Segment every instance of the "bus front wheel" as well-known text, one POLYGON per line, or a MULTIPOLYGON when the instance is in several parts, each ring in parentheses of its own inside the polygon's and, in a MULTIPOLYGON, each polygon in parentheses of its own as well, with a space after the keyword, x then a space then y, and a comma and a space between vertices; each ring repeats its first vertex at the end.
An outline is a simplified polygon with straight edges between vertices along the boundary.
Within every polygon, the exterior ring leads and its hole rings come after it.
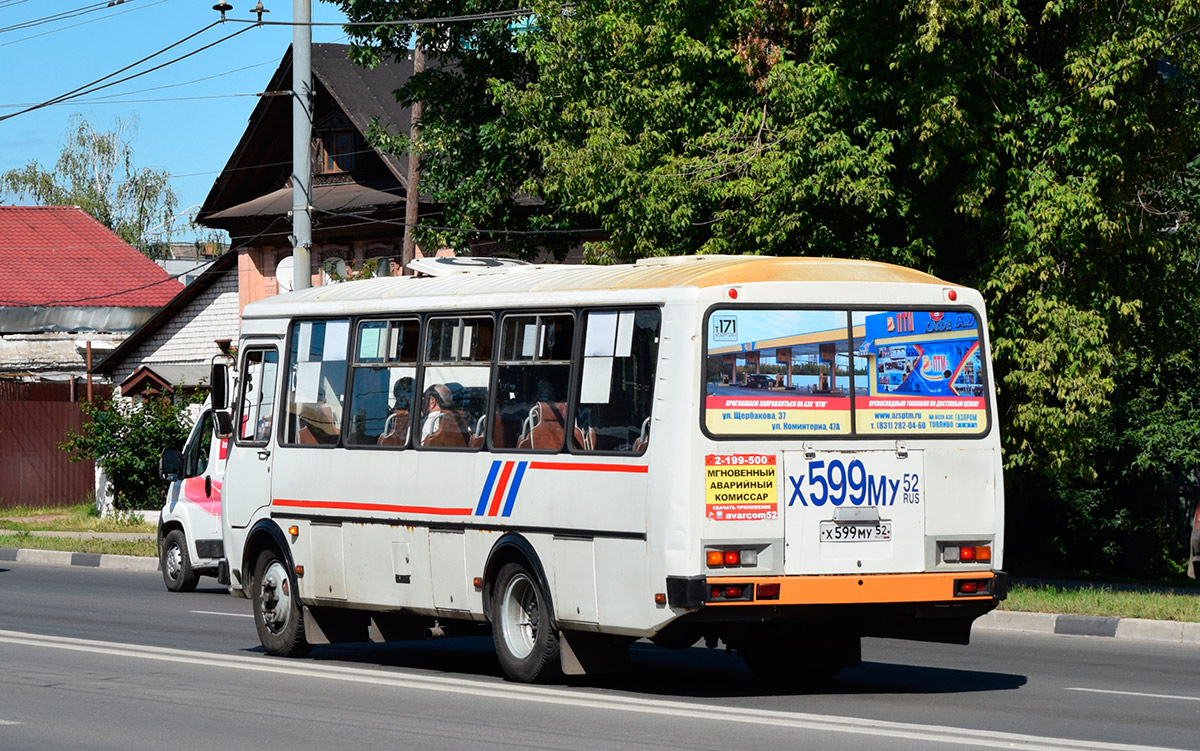
POLYGON ((491 618, 495 650, 505 674, 512 680, 529 683, 552 681, 560 674, 559 636, 550 607, 549 599, 536 578, 522 564, 511 562, 502 566, 495 581, 491 606, 491 618))
POLYGON ((273 548, 262 552, 256 565, 252 594, 253 609, 256 628, 262 644, 267 653, 275 656, 298 657, 307 654, 311 648, 306 639, 303 618, 294 577, 282 557, 273 548))

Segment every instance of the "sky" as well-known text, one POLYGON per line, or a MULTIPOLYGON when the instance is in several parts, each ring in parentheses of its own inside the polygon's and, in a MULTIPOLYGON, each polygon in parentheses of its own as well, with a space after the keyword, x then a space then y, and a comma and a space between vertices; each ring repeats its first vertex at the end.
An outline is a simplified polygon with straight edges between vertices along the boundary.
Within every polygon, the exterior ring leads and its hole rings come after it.
MULTIPOLYGON (((203 201, 244 131, 254 106, 292 40, 291 26, 257 27, 175 64, 73 101, 47 107, 0 122, 0 172, 23 166, 34 160, 48 169, 56 162, 70 115, 80 112, 101 131, 113 130, 115 117, 136 118, 137 127, 133 142, 135 166, 160 168, 171 174, 181 214, 193 213, 203 201)), ((0 0, 0 116, 51 99, 124 67, 219 20, 213 0, 126 0, 109 8, 94 0, 0 0), (8 27, 94 7, 98 9, 68 18, 16 30, 8 27)), ((228 21, 116 78, 125 76, 196 49, 247 26, 228 21)), ((266 21, 289 21, 293 18, 291 0, 264 0, 266 21)), ((313 2, 313 22, 344 22, 344 14, 327 2, 313 2)), ((313 28, 313 42, 345 42, 345 32, 338 26, 313 28)), ((232 0, 228 18, 251 19, 254 0, 232 0)), ((193 236, 184 217, 176 222, 175 240, 190 240, 193 236)), ((15 203, 11 196, 4 196, 4 204, 15 203)))

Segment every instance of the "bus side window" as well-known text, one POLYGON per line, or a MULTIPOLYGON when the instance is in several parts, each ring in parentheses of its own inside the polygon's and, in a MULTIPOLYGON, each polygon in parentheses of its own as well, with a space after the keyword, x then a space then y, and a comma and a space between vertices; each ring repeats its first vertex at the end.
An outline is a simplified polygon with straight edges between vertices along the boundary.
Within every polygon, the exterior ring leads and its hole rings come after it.
POLYGON ((348 434, 344 437, 347 445, 373 445, 407 447, 416 397, 414 392, 418 349, 419 321, 415 319, 385 321, 363 321, 358 327, 353 368, 353 383, 347 410, 350 417, 348 434))
POLYGON ((500 357, 498 369, 496 408, 491 435, 493 448, 562 451, 566 425, 566 411, 573 347, 574 317, 569 314, 547 315, 509 315, 503 319, 500 357))
POLYGON ((659 309, 588 311, 585 320, 583 362, 577 382, 579 398, 572 422, 571 445, 574 452, 604 452, 641 453, 648 447, 661 317, 659 309))
POLYGON ((483 445, 489 423, 487 409, 492 360, 494 320, 490 317, 473 316, 465 317, 432 318, 428 321, 427 346, 423 372, 424 391, 419 399, 420 421, 414 428, 416 441, 423 447, 476 448, 483 445))
POLYGON ((287 421, 283 443, 295 445, 334 445, 339 444, 347 373, 347 357, 350 326, 347 320, 301 321, 292 325, 287 365, 287 421))

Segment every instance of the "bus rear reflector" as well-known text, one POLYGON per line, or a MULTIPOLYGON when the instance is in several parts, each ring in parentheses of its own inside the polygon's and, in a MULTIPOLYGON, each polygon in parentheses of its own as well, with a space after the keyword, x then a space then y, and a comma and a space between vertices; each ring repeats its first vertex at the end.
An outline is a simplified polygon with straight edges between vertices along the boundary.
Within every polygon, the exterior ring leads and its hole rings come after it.
POLYGON ((757 585, 756 599, 761 600, 779 600, 781 583, 775 582, 773 583, 763 583, 757 585))

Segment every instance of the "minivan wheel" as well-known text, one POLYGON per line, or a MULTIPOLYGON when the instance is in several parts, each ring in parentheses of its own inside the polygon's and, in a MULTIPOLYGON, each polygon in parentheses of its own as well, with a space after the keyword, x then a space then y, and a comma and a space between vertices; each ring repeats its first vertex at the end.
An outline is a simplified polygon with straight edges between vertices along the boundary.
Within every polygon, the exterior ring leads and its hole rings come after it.
POLYGON ((168 590, 174 592, 190 592, 196 588, 199 576, 193 569, 190 559, 184 534, 180 529, 170 531, 164 540, 160 554, 160 567, 165 585, 168 590))

